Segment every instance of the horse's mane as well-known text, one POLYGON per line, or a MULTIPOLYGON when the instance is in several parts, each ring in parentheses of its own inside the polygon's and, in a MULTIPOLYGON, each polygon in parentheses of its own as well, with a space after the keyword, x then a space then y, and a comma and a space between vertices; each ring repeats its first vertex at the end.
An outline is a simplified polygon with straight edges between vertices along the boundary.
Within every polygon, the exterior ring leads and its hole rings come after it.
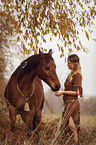
MULTIPOLYGON (((38 54, 34 54, 36 55, 33 55, 22 62, 20 66, 18 67, 14 73, 15 76, 17 76, 17 81, 19 82, 25 74, 27 74, 37 67, 40 62, 40 55, 38 54)), ((54 61, 52 57, 47 53, 44 53, 45 58, 45 62, 48 63, 50 59, 54 61)))

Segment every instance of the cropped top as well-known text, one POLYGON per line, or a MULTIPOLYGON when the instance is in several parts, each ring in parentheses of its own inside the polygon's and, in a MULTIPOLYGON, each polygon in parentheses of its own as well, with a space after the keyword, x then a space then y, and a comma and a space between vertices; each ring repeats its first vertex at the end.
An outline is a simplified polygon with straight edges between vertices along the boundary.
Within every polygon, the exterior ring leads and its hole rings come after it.
MULTIPOLYGON (((64 84, 65 88, 65 91, 77 91, 77 89, 79 89, 80 95, 81 97, 82 93, 82 77, 80 73, 78 71, 77 73, 73 75, 69 80, 68 76, 64 84)), ((65 94, 63 95, 63 99, 64 101, 73 100, 77 100, 78 98, 78 96, 76 95, 69 95, 65 94)))

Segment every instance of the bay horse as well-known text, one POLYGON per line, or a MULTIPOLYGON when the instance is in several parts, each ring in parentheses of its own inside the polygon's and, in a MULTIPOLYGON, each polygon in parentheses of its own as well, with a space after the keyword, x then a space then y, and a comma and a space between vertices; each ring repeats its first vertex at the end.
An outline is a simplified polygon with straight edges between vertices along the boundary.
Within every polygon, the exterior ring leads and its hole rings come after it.
POLYGON ((50 49, 48 53, 44 53, 39 50, 39 54, 32 55, 32 56, 23 61, 20 65, 14 72, 10 78, 7 85, 5 89, 4 96, 7 103, 7 105, 9 109, 10 123, 11 127, 11 131, 14 131, 15 127, 16 117, 17 114, 20 114, 22 119, 26 123, 28 130, 34 130, 37 128, 41 121, 42 112, 44 101, 44 95, 43 88, 41 80, 42 80, 46 83, 51 87, 52 91, 56 91, 59 90, 60 86, 60 83, 58 77, 56 73, 56 66, 54 60, 52 56, 52 49, 50 49), (25 108, 26 104, 30 108, 26 110, 25 108))

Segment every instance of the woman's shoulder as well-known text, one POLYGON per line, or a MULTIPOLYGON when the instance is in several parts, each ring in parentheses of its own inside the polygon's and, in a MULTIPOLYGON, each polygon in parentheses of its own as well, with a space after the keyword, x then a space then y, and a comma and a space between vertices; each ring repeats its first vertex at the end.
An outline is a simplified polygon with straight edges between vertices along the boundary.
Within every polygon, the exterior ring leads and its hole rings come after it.
POLYGON ((81 78, 82 80, 82 76, 81 72, 78 72, 76 73, 71 77, 76 78, 81 78))

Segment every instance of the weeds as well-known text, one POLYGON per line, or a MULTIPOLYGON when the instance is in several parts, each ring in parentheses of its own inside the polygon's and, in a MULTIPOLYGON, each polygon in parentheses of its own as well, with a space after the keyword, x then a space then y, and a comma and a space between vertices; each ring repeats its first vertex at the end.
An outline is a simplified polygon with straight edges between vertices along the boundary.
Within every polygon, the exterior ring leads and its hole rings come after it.
MULTIPOLYGON (((59 138, 58 135, 60 134, 60 130, 59 130, 61 122, 61 114, 43 114, 42 116, 41 129, 38 134, 38 136, 35 132, 31 132, 32 134, 30 138, 27 137, 28 130, 27 129, 26 125, 22 120, 20 116, 17 116, 16 127, 15 131, 13 132, 10 131, 10 121, 8 111, 5 104, 4 103, 3 105, 1 101, 0 106, 1 104, 0 108, 1 108, 0 111, 0 145, 2 144, 3 145, 64 145, 59 135, 59 138)), ((86 115, 81 116, 81 127, 82 145, 95 145, 96 143, 96 116, 86 115)), ((72 135, 70 139, 71 140, 67 143, 70 144, 74 144, 72 135)), ((69 137, 66 137, 66 140, 69 140, 69 137)))

